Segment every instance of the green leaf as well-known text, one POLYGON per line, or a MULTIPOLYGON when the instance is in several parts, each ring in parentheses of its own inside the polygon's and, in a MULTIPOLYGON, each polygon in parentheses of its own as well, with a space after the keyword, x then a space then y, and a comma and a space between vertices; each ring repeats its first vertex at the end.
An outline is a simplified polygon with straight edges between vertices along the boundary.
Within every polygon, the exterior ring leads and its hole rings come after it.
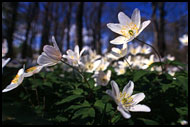
POLYGON ((167 84, 159 83, 163 86, 161 87, 163 92, 167 91, 169 88, 172 88, 176 86, 172 84, 167 84))
POLYGON ((187 115, 188 113, 188 108, 186 107, 182 107, 178 108, 175 108, 177 112, 181 115, 187 115))
POLYGON ((82 98, 84 96, 80 95, 73 95, 69 96, 65 98, 60 101, 55 103, 55 105, 59 105, 64 103, 69 102, 73 100, 78 98, 82 98))
POLYGON ((83 90, 79 88, 78 88, 74 90, 73 89, 73 94, 75 94, 79 95, 83 93, 83 90))
POLYGON ((136 71, 134 74, 133 80, 134 82, 140 79, 140 78, 148 73, 148 71, 143 70, 138 70, 140 71, 136 71))
POLYGON ((159 125, 159 123, 155 121, 147 119, 142 118, 138 118, 138 119, 143 121, 146 125, 159 125))
POLYGON ((85 100, 82 104, 74 105, 69 106, 65 111, 65 112, 69 110, 76 110, 80 108, 89 107, 90 107, 90 106, 89 102, 85 100))
POLYGON ((95 117, 95 110, 92 108, 84 108, 77 110, 72 118, 73 119, 78 118, 76 117, 82 116, 79 118, 83 118, 81 119, 88 117, 95 117))
POLYGON ((102 114, 103 108, 104 110, 105 103, 102 102, 102 100, 98 100, 94 103, 94 107, 96 107, 102 114))

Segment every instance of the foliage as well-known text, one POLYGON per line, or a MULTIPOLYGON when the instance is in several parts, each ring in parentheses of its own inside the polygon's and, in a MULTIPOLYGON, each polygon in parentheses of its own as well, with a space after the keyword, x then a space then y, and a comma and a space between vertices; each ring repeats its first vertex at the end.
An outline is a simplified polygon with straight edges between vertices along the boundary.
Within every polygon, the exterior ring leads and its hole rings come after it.
MULTIPOLYGON (((29 78, 25 79, 20 87, 8 93, 3 94, 3 124, 66 124, 73 125, 77 124, 88 125, 125 125, 123 124, 136 125, 142 124, 149 125, 156 125, 163 124, 167 125, 172 124, 180 124, 179 121, 187 118, 188 105, 187 101, 188 97, 188 73, 184 71, 177 72, 173 77, 166 73, 160 74, 156 71, 131 69, 127 69, 124 75, 117 76, 111 67, 112 73, 111 79, 115 81, 120 85, 119 88, 122 89, 130 80, 134 81, 135 86, 134 90, 134 94, 143 91, 146 96, 142 103, 145 104, 151 108, 151 112, 147 113, 141 112, 131 112, 132 117, 129 119, 124 119, 121 114, 117 110, 117 106, 112 99, 112 98, 105 93, 106 89, 111 89, 110 83, 106 86, 100 86, 94 87, 94 80, 90 77, 93 75, 85 72, 85 75, 89 81, 90 86, 87 85, 77 73, 62 71, 61 66, 57 65, 53 67, 54 71, 48 72, 43 71, 29 78), (64 76, 60 76, 61 73, 64 76)), ((4 80, 9 75, 10 79, 7 79, 9 81, 14 74, 9 74, 4 73, 4 80)), ((6 68, 6 72, 10 68, 6 68)), ((7 83, 6 79, 5 83, 7 83)))

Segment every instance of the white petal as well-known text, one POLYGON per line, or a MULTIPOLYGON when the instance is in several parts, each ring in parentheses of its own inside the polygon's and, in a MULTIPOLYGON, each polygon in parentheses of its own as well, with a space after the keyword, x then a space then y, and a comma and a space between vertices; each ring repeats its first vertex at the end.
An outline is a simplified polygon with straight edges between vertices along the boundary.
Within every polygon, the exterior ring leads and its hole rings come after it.
POLYGON ((77 44, 74 49, 74 52, 78 54, 79 57, 79 46, 77 44))
POLYGON ((54 36, 52 36, 52 40, 54 48, 60 52, 60 50, 57 44, 54 36))
POLYGON ((126 25, 132 22, 130 18, 122 12, 119 12, 118 17, 118 21, 119 19, 120 24, 125 25, 126 25))
POLYGON ((123 89, 122 93, 127 92, 125 93, 129 95, 127 96, 131 96, 133 92, 134 87, 134 83, 131 81, 129 81, 129 82, 123 89))
POLYGON ((88 47, 84 47, 81 51, 79 55, 80 57, 82 55, 84 51, 88 49, 88 47))
POLYGON ((120 24, 113 23, 109 23, 108 22, 107 27, 114 32, 122 35, 121 31, 122 27, 122 25, 120 24))
POLYGON ((149 25, 151 21, 150 20, 146 20, 148 21, 144 21, 141 25, 138 33, 136 36, 137 36, 149 25))
POLYGON ((54 60, 49 57, 43 52, 39 57, 38 56, 37 63, 40 65, 46 65, 51 66, 56 64, 58 62, 54 60))
POLYGON ((136 24, 137 28, 139 29, 141 21, 140 11, 136 8, 133 12, 132 17, 131 15, 132 22, 136 24))
POLYGON ((11 83, 11 84, 6 87, 6 88, 1 91, 3 92, 7 92, 13 89, 14 89, 20 85, 18 84, 11 83))
POLYGON ((139 93, 131 96, 132 97, 134 102, 133 105, 137 104, 145 98, 145 94, 143 93, 139 93))
POLYGON ((125 37, 121 36, 120 36, 118 37, 117 37, 113 40, 110 41, 111 44, 119 45, 122 44, 127 43, 127 39, 125 37))
POLYGON ((112 90, 112 94, 116 97, 118 97, 120 93, 119 88, 116 82, 115 81, 111 81, 112 90))
POLYGON ((2 69, 10 60, 10 58, 9 58, 5 60, 3 58, 2 60, 2 69))
POLYGON ((106 90, 106 94, 107 94, 113 98, 115 101, 115 96, 113 95, 111 90, 106 90))
POLYGON ((39 73, 44 66, 37 66, 36 69, 30 72, 28 72, 24 73, 24 77, 29 77, 33 75, 34 74, 39 73))
POLYGON ((136 105, 130 108, 129 111, 138 112, 150 112, 151 110, 148 106, 139 104, 137 105, 136 105))
POLYGON ((121 106, 117 106, 117 110, 120 111, 120 112, 124 118, 129 119, 131 116, 129 112, 125 111, 124 110, 121 106))
POLYGON ((45 45, 43 49, 43 50, 46 54, 47 56, 55 60, 60 60, 62 55, 61 54, 60 52, 53 47, 48 45, 45 45))

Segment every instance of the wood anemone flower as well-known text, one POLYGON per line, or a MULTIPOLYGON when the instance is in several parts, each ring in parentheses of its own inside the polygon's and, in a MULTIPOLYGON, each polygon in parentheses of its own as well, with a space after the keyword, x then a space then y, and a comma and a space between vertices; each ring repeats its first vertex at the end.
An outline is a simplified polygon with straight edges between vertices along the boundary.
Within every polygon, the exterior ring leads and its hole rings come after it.
POLYGON ((38 57, 37 62, 39 65, 48 66, 52 66, 58 63, 62 58, 62 54, 59 49, 56 42, 54 37, 52 37, 53 46, 49 45, 45 45, 43 48, 44 53, 43 51, 42 54, 38 57))
POLYGON ((119 88, 116 82, 115 81, 111 81, 111 84, 112 90, 106 90, 106 93, 110 96, 111 96, 118 106, 117 105, 117 110, 121 113, 124 118, 129 119, 131 117, 131 113, 130 115, 129 111, 136 112, 150 112, 151 110, 148 106, 140 104, 137 104, 141 101, 145 98, 145 97, 144 93, 139 93, 132 95, 134 87, 134 83, 131 81, 124 87, 122 92, 120 92, 119 88))
POLYGON ((107 27, 110 29, 114 32, 119 34, 122 35, 118 37, 113 40, 110 41, 110 43, 117 45, 123 44, 131 41, 136 37, 149 25, 151 21, 150 20, 144 21, 141 25, 141 20, 140 11, 136 8, 133 12, 131 18, 131 19, 126 15, 122 12, 119 12, 118 16, 119 24, 117 23, 109 23, 108 22, 107 27))

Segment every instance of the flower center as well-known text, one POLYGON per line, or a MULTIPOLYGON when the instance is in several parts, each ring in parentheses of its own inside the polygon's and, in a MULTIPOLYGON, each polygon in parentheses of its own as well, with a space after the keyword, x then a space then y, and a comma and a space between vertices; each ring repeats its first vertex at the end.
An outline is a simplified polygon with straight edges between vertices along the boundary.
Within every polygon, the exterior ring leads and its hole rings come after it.
POLYGON ((130 95, 125 93, 127 92, 121 93, 120 91, 120 94, 118 98, 116 99, 123 104, 123 106, 127 107, 126 108, 130 106, 131 106, 131 105, 133 102, 133 98, 130 96, 128 96, 130 95))
POLYGON ((26 72, 31 72, 35 70, 36 70, 37 67, 35 66, 33 67, 32 67, 26 70, 26 72))
POLYGON ((12 81, 13 84, 14 82, 14 84, 18 82, 19 77, 18 73, 12 81))
POLYGON ((136 34, 134 33, 138 33, 138 29, 136 25, 137 24, 135 24, 132 22, 126 25, 127 26, 122 26, 121 32, 123 36, 124 36, 128 39, 133 36, 136 34))

